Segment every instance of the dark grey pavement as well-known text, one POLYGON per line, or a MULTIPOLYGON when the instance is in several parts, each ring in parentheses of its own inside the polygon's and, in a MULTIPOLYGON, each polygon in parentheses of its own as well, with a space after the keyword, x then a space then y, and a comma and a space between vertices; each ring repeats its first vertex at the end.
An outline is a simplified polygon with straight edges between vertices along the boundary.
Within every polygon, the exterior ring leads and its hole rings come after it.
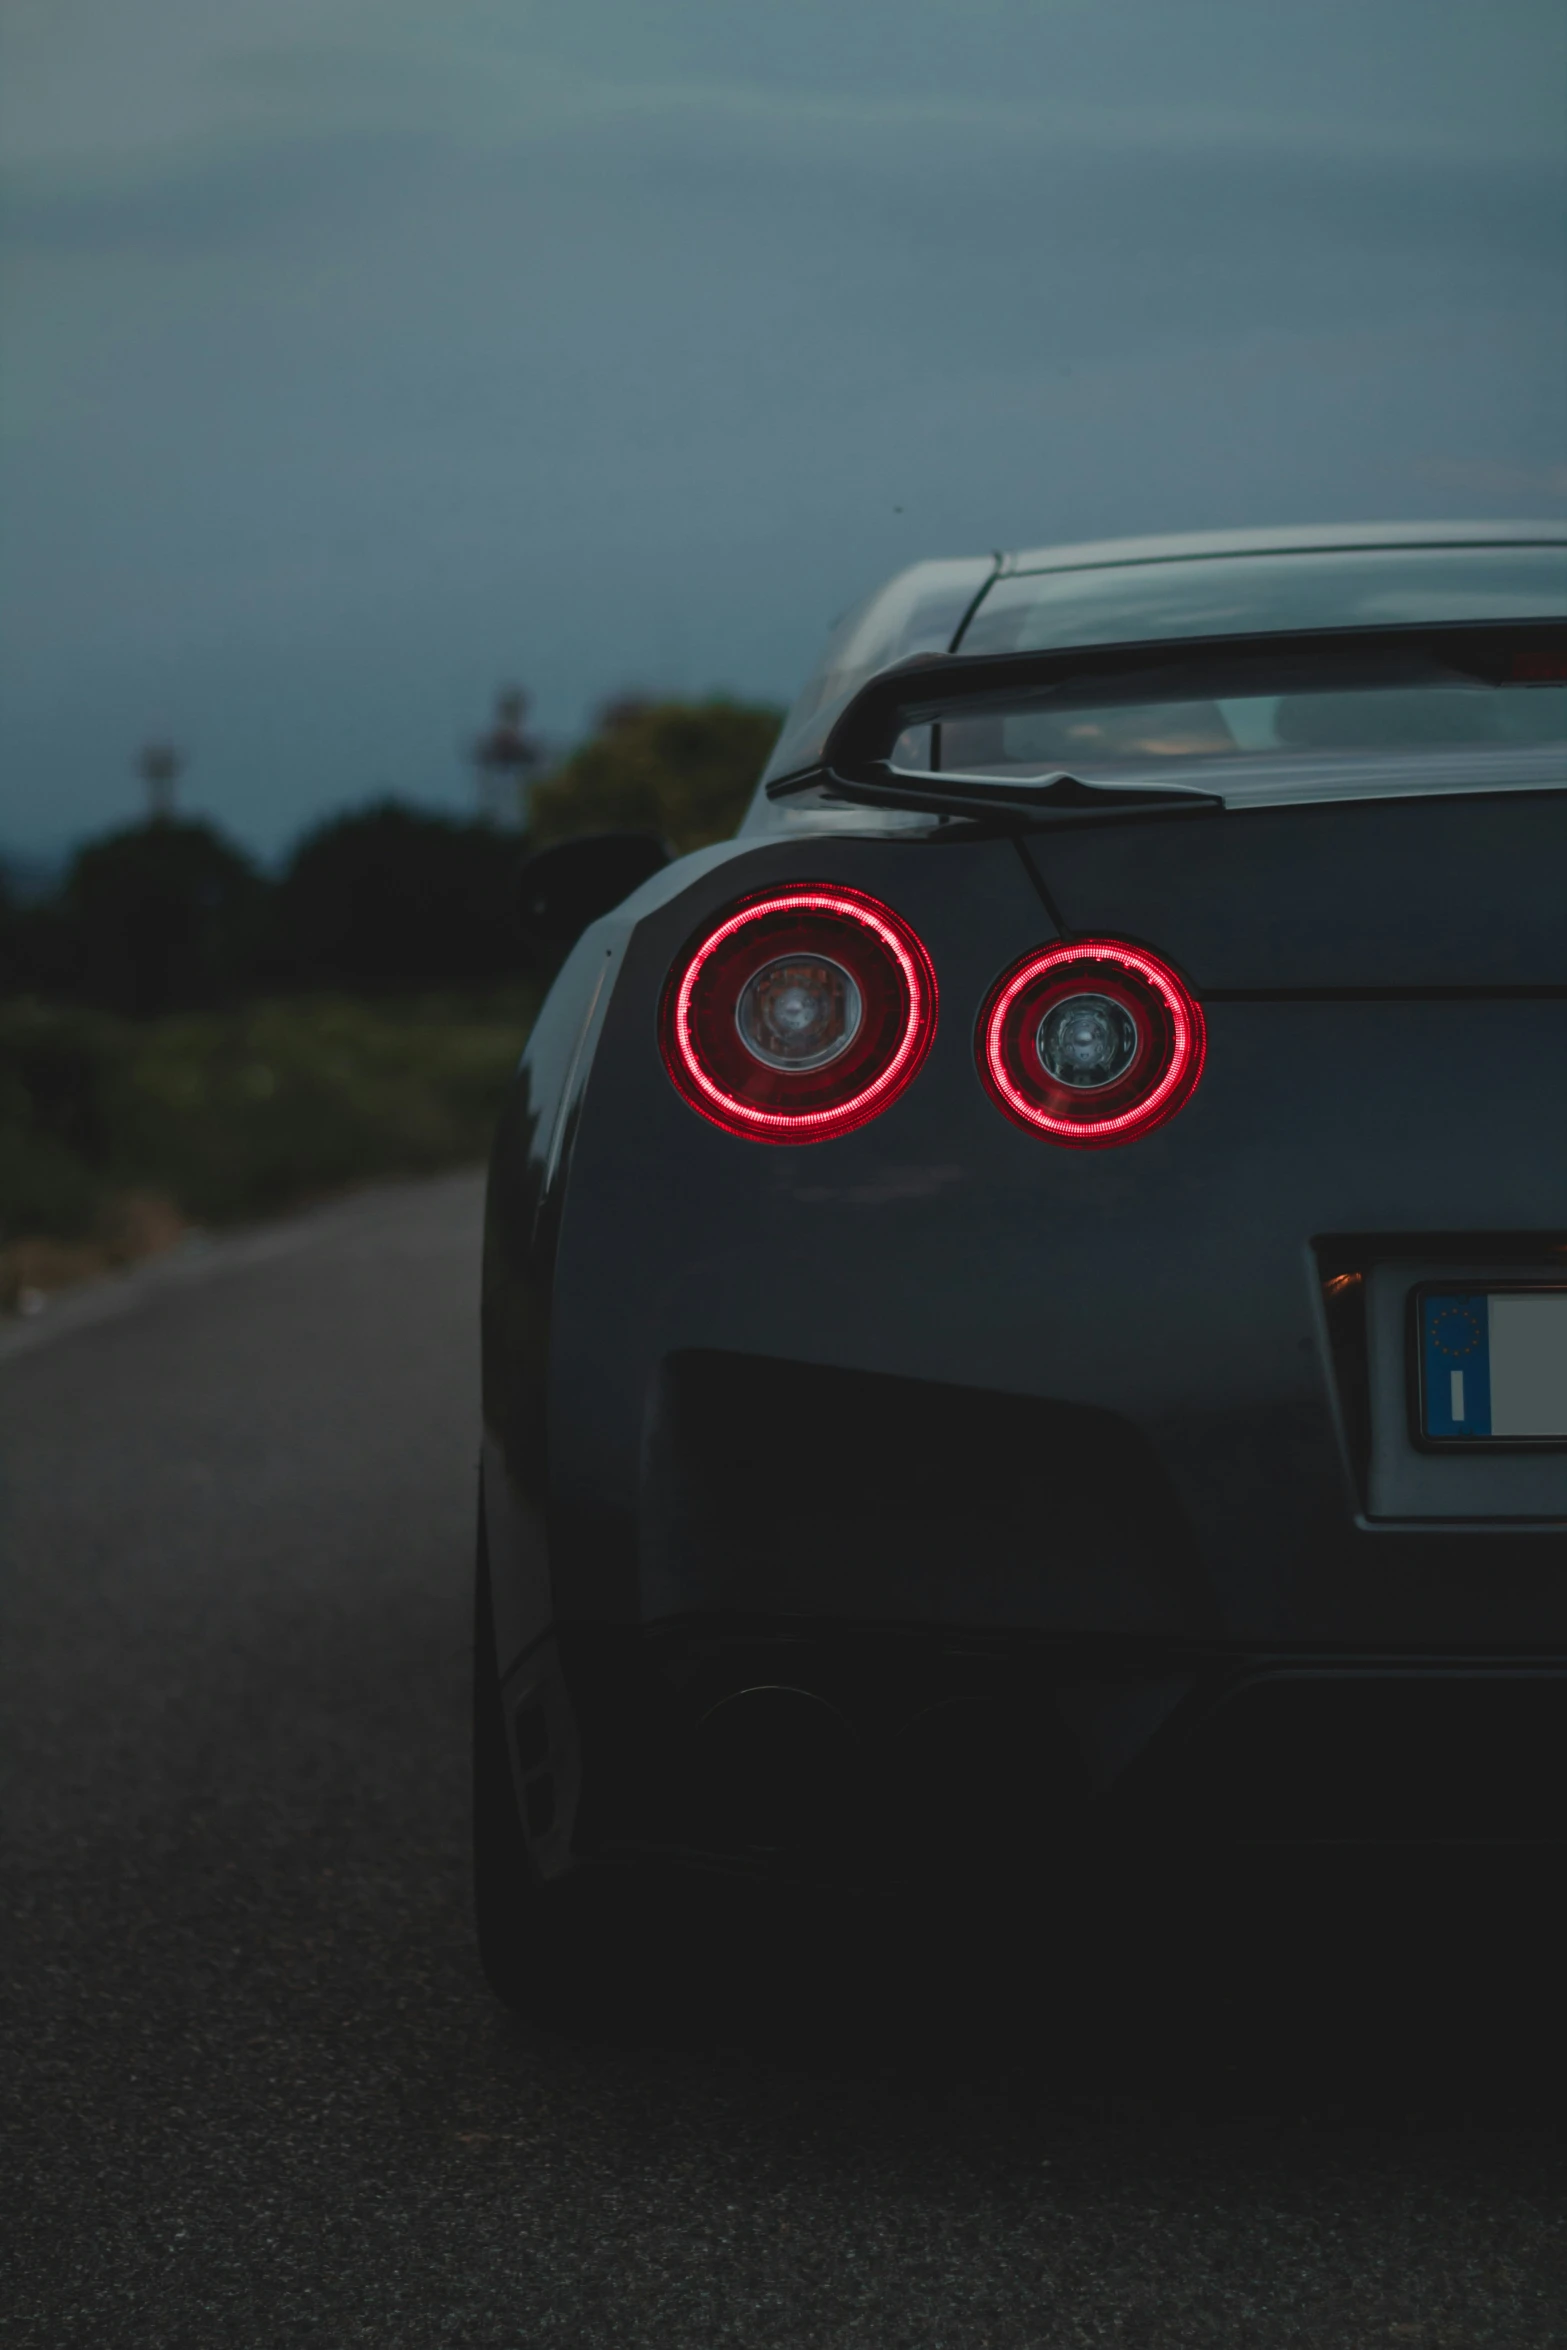
POLYGON ((465 1743, 479 1186, 471 1177, 372 1193, 145 1276, 0 1338, 5 1742, 3 2344, 488 2346, 743 2345, 748 2350, 1048 2350, 1060 2345, 1431 2346, 1567 2344, 1556 1863, 1237 1888, 1217 1921, 1194 1899, 1132 1898, 1118 1937, 1048 1899, 1005 1922, 932 1893, 876 1925, 824 1902, 802 1919, 715 1920, 700 1995, 639 2043, 577 2045, 531 2032, 492 2005, 474 1964, 467 1905, 465 1743))

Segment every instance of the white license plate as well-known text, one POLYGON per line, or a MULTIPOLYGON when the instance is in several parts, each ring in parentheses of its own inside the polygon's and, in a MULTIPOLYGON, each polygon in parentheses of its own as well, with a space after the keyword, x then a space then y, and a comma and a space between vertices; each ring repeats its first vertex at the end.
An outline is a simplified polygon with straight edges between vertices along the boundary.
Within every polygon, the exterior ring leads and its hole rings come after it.
POLYGON ((1420 1426, 1426 1439, 1444 1443, 1567 1442, 1567 1287, 1519 1286, 1472 1290, 1430 1286, 1416 1293, 1420 1426))

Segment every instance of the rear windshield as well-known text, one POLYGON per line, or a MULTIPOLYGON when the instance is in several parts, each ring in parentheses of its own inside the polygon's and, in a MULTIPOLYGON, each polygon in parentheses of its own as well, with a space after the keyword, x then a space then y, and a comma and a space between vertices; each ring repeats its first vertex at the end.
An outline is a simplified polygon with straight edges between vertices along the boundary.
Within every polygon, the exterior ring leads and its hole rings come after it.
POLYGON ((1456 680, 1450 684, 1206 700, 1037 707, 912 730, 898 744, 893 764, 900 769, 988 776, 1016 781, 1068 772, 1085 781, 1134 782, 1156 773, 1167 781, 1205 783, 1213 770, 1213 789, 1234 799, 1245 768, 1246 798, 1288 797, 1297 785, 1318 791, 1323 757, 1362 754, 1373 760, 1404 754, 1419 759, 1419 774, 1436 786, 1435 754, 1461 755, 1450 788, 1494 782, 1499 786, 1567 778, 1567 685, 1551 682, 1491 687, 1456 680))
MULTIPOLYGON (((1443 788, 1431 759, 1449 755, 1450 789, 1485 780, 1530 782, 1567 769, 1567 685, 1544 677, 1498 687, 1455 678, 1409 687, 1094 704, 1090 689, 1066 688, 1024 708, 912 730, 896 749, 896 766, 1021 779, 1064 769, 1088 781, 1136 780, 1155 771, 1169 779, 1216 765, 1234 781, 1213 786, 1229 798, 1254 800, 1321 789, 1323 755, 1416 756, 1421 776, 1443 788)), ((966 654, 1290 629, 1567 616, 1567 544, 1245 556, 1130 564, 1001 578, 984 596, 957 649, 966 654)), ((1386 780, 1368 772, 1361 789, 1385 788, 1386 780)))
MULTIPOLYGON (((798 772, 819 757, 831 724, 867 677, 916 651, 998 654, 1176 638, 1355 627, 1567 618, 1567 533, 1560 539, 1141 557, 1011 573, 983 563, 925 564, 893 581, 845 624, 786 727, 763 780, 798 772)), ((894 750, 895 768, 1025 782, 1065 771, 1091 783, 1158 781, 1214 792, 1231 805, 1481 789, 1558 788, 1567 781, 1567 685, 1554 673, 1493 687, 1463 676, 1424 685, 1202 699, 1094 702, 1092 688, 1066 685, 1017 708, 909 730, 894 750)), ((759 795, 746 829, 773 829, 789 820, 789 811, 759 795)), ((884 809, 873 819, 882 825, 919 824, 918 816, 884 809)), ((868 812, 844 807, 843 822, 864 824, 868 812)), ((795 820, 820 823, 821 810, 801 807, 795 820)))
POLYGON ((1452 621, 1567 616, 1567 541, 1554 544, 1433 547, 1287 553, 1144 561, 1000 577, 984 594, 954 650, 969 655, 1203 635, 1452 621))

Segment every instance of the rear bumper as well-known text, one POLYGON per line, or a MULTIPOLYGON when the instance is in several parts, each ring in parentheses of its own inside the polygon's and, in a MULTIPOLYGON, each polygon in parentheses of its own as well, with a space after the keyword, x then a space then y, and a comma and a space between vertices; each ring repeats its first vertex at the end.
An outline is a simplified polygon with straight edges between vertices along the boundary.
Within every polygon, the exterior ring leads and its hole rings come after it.
POLYGON ((506 1679, 523 1817, 548 1824, 539 1864, 550 1873, 583 1861, 682 1860, 750 1876, 888 1882, 999 1870, 1024 1876, 1067 1851, 1117 1846, 1558 1843, 1567 1839, 1567 1658, 1243 1655, 1171 1645, 1048 1640, 1018 1635, 935 1636, 916 1629, 687 1620, 637 1633, 563 1627, 538 1644, 506 1679))

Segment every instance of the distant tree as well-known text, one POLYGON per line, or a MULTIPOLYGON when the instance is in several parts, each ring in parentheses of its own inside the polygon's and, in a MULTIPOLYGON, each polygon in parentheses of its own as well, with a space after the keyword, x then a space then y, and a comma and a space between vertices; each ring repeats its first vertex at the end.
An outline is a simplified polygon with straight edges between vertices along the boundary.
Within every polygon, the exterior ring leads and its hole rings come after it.
POLYGON ((510 975, 522 960, 515 899, 519 836, 484 822, 466 822, 385 800, 318 826, 297 845, 278 887, 277 947, 290 978, 305 985, 383 990, 482 981, 510 975))
POLYGON ((679 854, 729 836, 738 824, 777 735, 782 715, 777 709, 716 698, 702 702, 656 701, 626 696, 603 707, 594 735, 533 789, 530 832, 536 845, 582 833, 622 829, 655 832, 679 854))
POLYGON ((263 942, 268 887, 245 854, 204 821, 158 818, 87 843, 73 858, 57 908, 46 910, 40 929, 56 962, 53 989, 137 1018, 214 1004, 244 991, 254 977, 263 942))

